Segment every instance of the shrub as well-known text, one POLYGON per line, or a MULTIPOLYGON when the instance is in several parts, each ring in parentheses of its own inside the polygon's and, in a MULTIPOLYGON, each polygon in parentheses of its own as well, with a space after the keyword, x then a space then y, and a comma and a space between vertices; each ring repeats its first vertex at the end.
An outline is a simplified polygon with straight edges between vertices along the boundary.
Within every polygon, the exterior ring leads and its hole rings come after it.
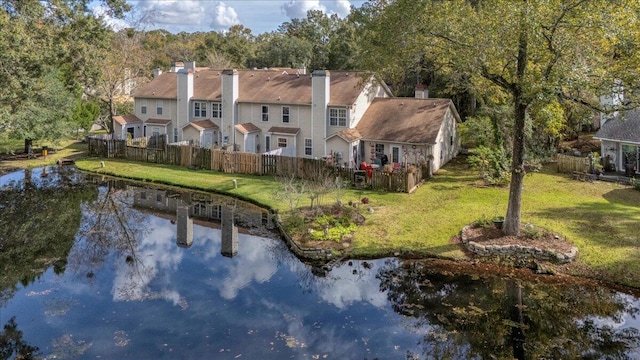
POLYGON ((478 169, 480 178, 488 184, 495 185, 499 185, 506 184, 510 179, 510 175, 507 169, 509 168, 509 159, 503 148, 493 149, 485 146, 481 146, 476 149, 474 154, 467 159, 470 165, 477 169, 478 169))
POLYGON ((304 218, 301 216, 297 214, 293 214, 290 216, 285 218, 283 225, 284 225, 285 230, 289 233, 296 233, 304 230, 305 226, 304 218))

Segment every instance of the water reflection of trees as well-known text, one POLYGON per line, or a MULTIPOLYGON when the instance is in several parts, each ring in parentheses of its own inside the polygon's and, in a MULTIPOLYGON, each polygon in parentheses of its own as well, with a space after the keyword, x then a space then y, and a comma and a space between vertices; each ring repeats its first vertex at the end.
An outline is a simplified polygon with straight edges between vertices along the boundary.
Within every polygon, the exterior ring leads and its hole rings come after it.
POLYGON ((493 277, 481 278, 476 275, 455 275, 451 272, 434 270, 419 262, 409 262, 399 267, 388 263, 378 274, 382 291, 386 291, 395 311, 403 315, 413 318, 421 325, 429 329, 424 337, 424 356, 435 359, 454 358, 536 359, 581 358, 607 358, 626 359, 630 350, 637 351, 640 344, 640 331, 635 328, 617 328, 599 320, 605 317, 619 322, 624 314, 635 315, 639 312, 625 296, 605 288, 586 284, 569 285, 536 283, 493 277))
POLYGON ((82 209, 84 216, 81 227, 78 233, 78 240, 74 246, 69 257, 69 266, 75 273, 84 275, 89 279, 93 278, 98 270, 102 267, 112 254, 129 266, 129 274, 132 281, 136 283, 135 278, 144 278, 149 272, 139 254, 140 241, 144 239, 151 230, 148 225, 148 215, 133 208, 133 194, 115 181, 108 181, 102 184, 97 200, 83 204, 82 209))
POLYGON ((67 255, 73 244, 74 237, 81 223, 82 213, 80 207, 81 203, 93 201, 97 195, 97 187, 76 181, 76 175, 69 169, 53 167, 48 169, 43 177, 42 170, 26 171, 23 180, 1 184, 0 199, 0 305, 14 296, 18 282, 25 286, 35 280, 52 265, 56 274, 65 271, 67 255))
POLYGON ((18 327, 14 316, 3 326, 3 330, 0 334, 0 359, 10 359, 12 358, 25 360, 38 359, 40 354, 38 347, 31 345, 23 339, 23 333, 18 327))

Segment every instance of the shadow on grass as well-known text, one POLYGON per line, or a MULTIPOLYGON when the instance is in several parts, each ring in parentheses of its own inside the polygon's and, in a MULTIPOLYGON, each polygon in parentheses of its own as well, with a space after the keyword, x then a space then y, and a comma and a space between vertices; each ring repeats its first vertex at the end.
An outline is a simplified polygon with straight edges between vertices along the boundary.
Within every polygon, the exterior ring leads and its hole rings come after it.
POLYGON ((572 230, 581 237, 587 240, 587 242, 610 248, 623 247, 640 247, 640 241, 638 237, 640 214, 640 208, 633 209, 629 206, 613 204, 606 204, 593 202, 587 203, 577 204, 565 207, 551 209, 535 212, 534 215, 545 219, 556 220, 561 219, 569 223, 572 230))

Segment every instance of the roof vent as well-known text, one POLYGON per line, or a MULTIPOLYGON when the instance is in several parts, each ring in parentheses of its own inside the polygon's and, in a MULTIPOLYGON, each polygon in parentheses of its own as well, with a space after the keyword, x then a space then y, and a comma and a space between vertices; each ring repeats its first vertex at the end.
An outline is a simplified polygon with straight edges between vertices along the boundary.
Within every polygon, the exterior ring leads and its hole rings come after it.
POLYGON ((270 81, 270 77, 269 78, 268 76, 267 81, 270 81))
POLYGON ((282 73, 282 75, 288 75, 288 73, 285 69, 282 73))

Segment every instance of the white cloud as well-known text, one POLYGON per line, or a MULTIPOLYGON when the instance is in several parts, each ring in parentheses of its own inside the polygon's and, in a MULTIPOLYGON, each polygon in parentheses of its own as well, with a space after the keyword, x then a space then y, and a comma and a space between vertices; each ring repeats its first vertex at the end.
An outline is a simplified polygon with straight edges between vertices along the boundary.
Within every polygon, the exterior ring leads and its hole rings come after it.
POLYGON ((345 17, 350 13, 351 8, 351 4, 349 0, 340 0, 336 1, 336 8, 335 13, 344 18, 345 17))
POLYGON ((227 6, 224 2, 220 2, 215 6, 214 15, 211 23, 211 27, 218 30, 224 30, 228 28, 233 25, 240 24, 240 21, 236 12, 235 9, 230 6, 227 6))
POLYGON ((320 4, 319 0, 292 0, 282 5, 282 10, 285 15, 291 19, 298 18, 306 18, 307 12, 310 10, 319 10, 323 12, 327 10, 325 6, 320 4))
POLYGON ((138 2, 138 6, 141 10, 150 14, 152 21, 157 24, 181 25, 192 24, 200 24, 204 14, 204 9, 199 1, 193 0, 144 0, 138 2))
POLYGON ((102 19, 103 23, 108 27, 115 31, 119 31, 130 26, 125 20, 114 18, 109 15, 105 6, 101 5, 98 5, 92 8, 93 15, 97 17, 102 19))

